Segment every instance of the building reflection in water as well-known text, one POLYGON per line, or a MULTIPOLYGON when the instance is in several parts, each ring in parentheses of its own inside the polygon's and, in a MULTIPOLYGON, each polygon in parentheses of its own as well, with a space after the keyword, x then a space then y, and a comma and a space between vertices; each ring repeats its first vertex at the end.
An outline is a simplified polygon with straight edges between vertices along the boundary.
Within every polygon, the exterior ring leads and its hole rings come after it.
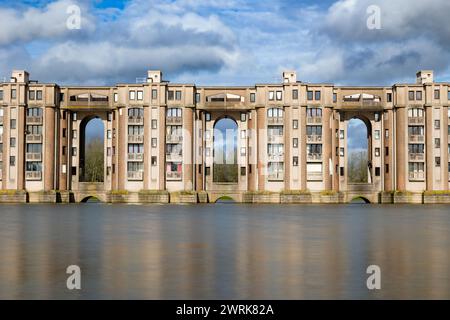
POLYGON ((0 298, 7 299, 25 298, 61 299, 121 299, 125 298, 154 299, 349 299, 393 298, 397 299, 450 298, 450 217, 447 206, 313 206, 265 206, 224 204, 191 206, 144 206, 87 204, 83 205, 2 205, 0 217, 0 298), (66 287, 66 267, 73 264, 80 265, 82 272, 82 291, 69 291, 66 287), (369 291, 366 287, 366 267, 372 264, 380 266, 382 273, 382 291, 369 291))

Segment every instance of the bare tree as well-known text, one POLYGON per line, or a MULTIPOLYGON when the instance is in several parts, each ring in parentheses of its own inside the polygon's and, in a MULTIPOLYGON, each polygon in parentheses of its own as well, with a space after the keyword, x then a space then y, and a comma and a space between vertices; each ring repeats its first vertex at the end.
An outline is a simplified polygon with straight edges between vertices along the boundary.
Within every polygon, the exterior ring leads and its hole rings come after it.
POLYGON ((104 148, 102 139, 98 138, 95 138, 87 144, 85 154, 86 155, 85 162, 85 181, 92 182, 104 182, 104 148))
POLYGON ((368 183, 368 160, 367 151, 363 151, 357 151, 349 153, 348 166, 348 176, 349 182, 360 183, 368 183))

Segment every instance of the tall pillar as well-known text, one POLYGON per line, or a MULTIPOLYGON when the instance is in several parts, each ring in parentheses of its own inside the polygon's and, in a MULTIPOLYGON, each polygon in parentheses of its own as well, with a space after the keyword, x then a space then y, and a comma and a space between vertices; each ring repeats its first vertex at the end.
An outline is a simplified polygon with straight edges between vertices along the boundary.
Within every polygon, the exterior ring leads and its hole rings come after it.
POLYGON ((267 153, 267 147, 265 147, 266 143, 267 130, 266 123, 266 108, 257 108, 257 141, 258 145, 257 156, 257 161, 258 183, 258 190, 261 191, 265 190, 265 183, 266 179, 265 172, 267 153))
MULTIPOLYGON (((17 190, 21 190, 25 189, 25 151, 26 153, 25 146, 25 131, 26 115, 26 111, 25 106, 22 105, 17 107, 17 119, 16 123, 17 127, 17 139, 16 143, 17 149, 16 157, 17 177, 17 190)), ((9 164, 9 160, 7 163, 9 164)))
POLYGON ((117 184, 118 190, 125 190, 125 184, 127 177, 126 170, 127 172, 127 163, 126 159, 127 153, 127 144, 126 140, 127 136, 127 130, 126 126, 127 120, 127 112, 126 108, 120 108, 118 115, 118 129, 115 133, 117 138, 117 144, 116 149, 117 154, 116 156, 117 162, 116 162, 118 177, 118 182, 117 184))
POLYGON ((441 136, 441 163, 442 181, 441 186, 442 190, 449 190, 448 183, 449 178, 448 169, 448 163, 449 159, 447 150, 449 142, 448 137, 448 127, 449 123, 448 119, 448 106, 444 106, 441 111, 443 116, 443 122, 441 130, 442 135, 441 136))
POLYGON ((45 107, 44 113, 45 119, 45 137, 44 139, 45 143, 44 152, 44 191, 54 190, 54 180, 55 152, 55 109, 52 107, 45 107))
POLYGON ((165 169, 166 171, 165 165, 166 161, 165 160, 166 134, 165 136, 166 128, 166 109, 164 106, 160 106, 159 111, 158 131, 159 133, 159 154, 157 160, 157 164, 159 171, 159 190, 165 190, 166 188, 165 169))
POLYGON ((60 160, 57 166, 58 166, 57 172, 59 173, 59 185, 56 187, 60 190, 67 190, 67 175, 69 171, 68 160, 68 155, 69 151, 68 146, 68 138, 70 134, 67 124, 67 113, 65 120, 63 115, 67 111, 61 110, 58 112, 60 113, 59 120, 60 125, 59 134, 60 145, 58 151, 60 156, 59 158, 60 160), (66 173, 62 172, 62 167, 64 164, 66 168, 66 173), (63 137, 63 129, 66 133, 67 136, 63 137), (65 155, 63 155, 62 150, 65 146, 65 155))
POLYGON ((7 182, 9 178, 9 157, 8 159, 9 151, 9 136, 10 128, 9 126, 10 122, 10 118, 9 116, 10 112, 9 107, 3 107, 4 114, 3 117, 3 146, 2 161, 3 165, 2 172, 2 182, 1 180, 2 185, 2 189, 7 189, 7 182))
POLYGON ((193 124, 194 119, 193 114, 193 109, 184 107, 183 110, 183 126, 185 135, 183 137, 183 174, 184 190, 193 190, 193 154, 195 155, 197 151, 193 147, 193 124))
POLYGON ((433 153, 434 146, 433 139, 434 141, 433 134, 434 129, 433 120, 433 110, 432 106, 425 106, 425 115, 426 113, 425 122, 425 127, 426 143, 425 147, 426 167, 426 190, 434 190, 434 152, 433 153))
POLYGON ((151 143, 152 138, 151 121, 151 106, 144 106, 144 175, 143 179, 144 183, 144 190, 150 190, 151 172, 151 158, 150 160, 152 148, 151 143))
POLYGON ((306 113, 307 107, 302 105, 299 109, 299 127, 300 133, 299 144, 300 150, 299 154, 300 188, 302 190, 306 190, 307 188, 307 136, 306 138, 307 130, 306 132, 307 124, 306 113))
POLYGON ((396 111, 396 128, 395 132, 396 136, 396 168, 397 190, 406 190, 406 177, 408 164, 407 157, 407 147, 408 149, 406 138, 407 126, 406 107, 399 107, 396 111))
POLYGON ((395 189, 393 182, 394 163, 393 159, 394 151, 394 129, 393 125, 394 119, 394 114, 392 109, 391 109, 384 112, 387 114, 387 119, 384 118, 384 130, 388 130, 388 136, 387 138, 385 132, 380 133, 383 135, 384 147, 388 149, 388 154, 387 156, 385 150, 382 150, 382 154, 384 155, 384 165, 388 164, 389 168, 389 172, 386 172, 385 168, 381 168, 384 173, 384 191, 391 191, 395 189))
POLYGON ((322 120, 323 126, 322 125, 323 140, 323 147, 322 145, 323 153, 323 166, 324 188, 326 190, 332 190, 332 178, 330 175, 330 170, 329 166, 330 160, 332 156, 332 136, 333 136, 331 131, 330 124, 332 113, 332 109, 329 107, 323 107, 323 114, 322 120))
POLYGON ((255 164, 255 156, 258 150, 256 142, 257 140, 257 131, 256 122, 257 114, 255 110, 250 110, 251 116, 248 122, 248 127, 247 142, 248 140, 247 150, 249 150, 248 155, 248 166, 247 170, 248 180, 248 191, 256 191, 256 180, 257 170, 255 164))
POLYGON ((292 115, 291 117, 292 107, 285 107, 284 112, 284 134, 285 132, 284 151, 284 189, 287 190, 291 190, 291 153, 292 143, 291 135, 292 131, 291 124, 292 115))
POLYGON ((195 182, 196 191, 200 191, 203 190, 204 164, 204 153, 205 147, 203 141, 203 136, 200 135, 199 132, 204 132, 204 118, 201 111, 194 111, 198 113, 197 114, 197 120, 193 119, 195 120, 197 125, 194 126, 193 135, 194 141, 197 141, 194 145, 194 150, 202 149, 202 154, 198 156, 195 150, 193 157, 196 170, 196 184, 195 182), (195 161, 196 158, 199 157, 199 161, 195 161), (202 168, 200 172, 199 168, 202 168))

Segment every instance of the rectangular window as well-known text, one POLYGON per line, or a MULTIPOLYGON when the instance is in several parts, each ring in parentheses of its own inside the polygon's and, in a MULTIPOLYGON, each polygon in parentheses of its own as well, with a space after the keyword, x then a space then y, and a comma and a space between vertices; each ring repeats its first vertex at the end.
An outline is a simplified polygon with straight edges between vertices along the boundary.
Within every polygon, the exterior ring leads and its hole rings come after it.
POLYGON ((63 146, 62 149, 62 155, 65 156, 66 154, 66 146, 63 146))
POLYGON ((344 167, 340 167, 340 175, 341 177, 344 176, 344 167))
POLYGON ((333 102, 336 103, 337 101, 337 93, 333 93, 333 102))
POLYGON ((167 94, 167 98, 170 102, 170 100, 174 100, 174 92, 175 91, 169 90, 167 94))
POLYGON ((200 103, 201 101, 201 94, 200 93, 196 93, 195 96, 195 101, 196 103, 200 103))
POLYGON ((435 157, 435 163, 436 167, 440 167, 441 162, 441 158, 439 157, 435 157))
POLYGON ((17 93, 16 89, 11 89, 11 99, 16 99, 17 97, 17 93))
POLYGON ((71 173, 73 176, 77 174, 77 168, 75 167, 71 167, 71 173))
POLYGON ((293 120, 293 129, 298 129, 298 120, 293 120))
POLYGON ((435 129, 440 129, 440 120, 436 120, 435 119, 434 124, 435 129))
POLYGON ((157 157, 156 156, 152 156, 151 159, 151 164, 152 166, 156 166, 157 164, 157 157))
POLYGON ((448 91, 448 97, 447 97, 449 101, 450 99, 450 91, 448 91))
POLYGON ((416 100, 421 101, 422 99, 422 91, 416 91, 416 100))
POLYGON ((157 138, 152 138, 151 140, 151 144, 152 148, 156 148, 157 146, 157 138))
POLYGON ((387 98, 386 96, 387 102, 392 102, 392 93, 387 93, 387 98))
POLYGON ((0 90, 0 100, 3 100, 3 90, 0 90))
POLYGON ((293 166, 298 166, 298 156, 294 156, 293 159, 293 166))
POLYGON ((205 176, 210 176, 210 167, 205 167, 205 176))
POLYGON ((10 122, 10 128, 12 129, 16 129, 16 119, 11 119, 10 122))
POLYGON ((240 175, 242 176, 246 176, 246 167, 240 167, 240 175))
POLYGON ((135 91, 129 91, 129 100, 135 100, 136 91, 135 93, 135 91))
POLYGON ((380 148, 375 148, 375 156, 378 157, 380 156, 380 148))
POLYGON ((339 139, 343 140, 345 136, 345 134, 344 130, 340 130, 339 133, 339 139))
POLYGON ((313 91, 307 91, 307 100, 311 101, 312 99, 313 101, 313 91))
POLYGON ((77 148, 76 147, 72 147, 72 156, 76 156, 77 154, 77 148))
MULTIPOLYGON (((111 139, 112 137, 112 132, 111 130, 107 130, 107 139, 111 139)), ((73 136, 75 139, 76 132, 77 131, 73 130, 73 136)))
POLYGON ((241 122, 245 122, 246 120, 246 113, 242 112, 240 115, 240 118, 241 122))
POLYGON ((16 138, 15 137, 11 137, 10 140, 10 146, 12 147, 16 147, 16 138))
POLYGON ((344 148, 342 147, 341 146, 340 151, 339 153, 342 158, 344 155, 344 148))
POLYGON ((321 91, 315 91, 315 100, 317 101, 321 100, 321 91))
POLYGON ((114 93, 114 98, 113 96, 114 102, 118 102, 118 93, 114 93))
POLYGON ((182 99, 182 92, 180 91, 176 91, 175 94, 175 98, 178 102, 179 101, 182 99))
POLYGON ((151 95, 153 100, 156 100, 157 98, 157 91, 158 93, 157 89, 152 89, 152 91, 151 95))
POLYGON ((385 147, 385 156, 388 156, 389 154, 389 147, 385 147))
POLYGON ((10 156, 10 166, 15 166, 15 156, 10 156))
POLYGON ((379 140, 380 138, 380 130, 375 130, 374 132, 375 134, 374 135, 376 140, 379 140))
POLYGON ((256 100, 256 94, 254 93, 250 93, 250 102, 254 103, 256 100))
POLYGON ((246 154, 246 148, 245 147, 241 147, 240 151, 240 155, 243 156, 247 155, 246 154))
POLYGON ((73 111, 72 116, 73 121, 77 121, 77 114, 78 113, 74 112, 73 111))
POLYGON ((29 91, 29 100, 35 100, 35 91, 29 91))
POLYGON ((209 113, 205 113, 205 121, 209 122, 210 120, 211 122, 211 114, 209 113))
POLYGON ((408 94, 408 100, 413 101, 414 101, 414 91, 409 91, 408 94))
POLYGON ((380 176, 381 172, 380 167, 375 167, 375 176, 380 176))
POLYGON ((143 100, 143 91, 137 91, 137 100, 143 100))
POLYGON ((246 137, 246 130, 241 130, 241 139, 245 139, 246 137))
POLYGON ((62 135, 64 139, 66 137, 67 129, 65 128, 62 129, 62 135))
POLYGON ((109 158, 112 154, 112 152, 111 147, 107 147, 107 155, 109 158))
POLYGON ((272 101, 274 100, 274 91, 270 91, 269 94, 269 100, 272 101))
POLYGON ((434 90, 434 99, 440 99, 440 91, 441 90, 438 89, 434 90))
POLYGON ((276 99, 277 101, 281 101, 282 99, 282 91, 277 91, 276 94, 276 99))
POLYGON ((152 119, 151 125, 152 129, 157 129, 157 120, 156 119, 152 119))
POLYGON ((385 164, 385 172, 386 174, 389 173, 389 164, 385 164))
POLYGON ((294 89, 293 91, 292 89, 292 99, 294 100, 298 100, 298 89, 294 89))
POLYGON ((440 138, 435 138, 435 148, 440 148, 440 138))
POLYGON ((386 139, 389 138, 389 130, 387 129, 385 129, 385 137, 386 139))
POLYGON ((293 138, 293 148, 298 148, 298 138, 293 138))
POLYGON ((37 90, 36 93, 36 100, 42 100, 42 90, 37 90))

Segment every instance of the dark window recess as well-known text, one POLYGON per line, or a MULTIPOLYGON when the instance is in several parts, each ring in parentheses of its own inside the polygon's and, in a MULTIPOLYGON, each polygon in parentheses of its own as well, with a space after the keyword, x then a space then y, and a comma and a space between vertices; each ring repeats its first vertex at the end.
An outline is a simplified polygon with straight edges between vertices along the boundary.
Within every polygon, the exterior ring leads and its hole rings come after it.
POLYGON ((380 167, 375 167, 375 176, 380 176, 380 167))

